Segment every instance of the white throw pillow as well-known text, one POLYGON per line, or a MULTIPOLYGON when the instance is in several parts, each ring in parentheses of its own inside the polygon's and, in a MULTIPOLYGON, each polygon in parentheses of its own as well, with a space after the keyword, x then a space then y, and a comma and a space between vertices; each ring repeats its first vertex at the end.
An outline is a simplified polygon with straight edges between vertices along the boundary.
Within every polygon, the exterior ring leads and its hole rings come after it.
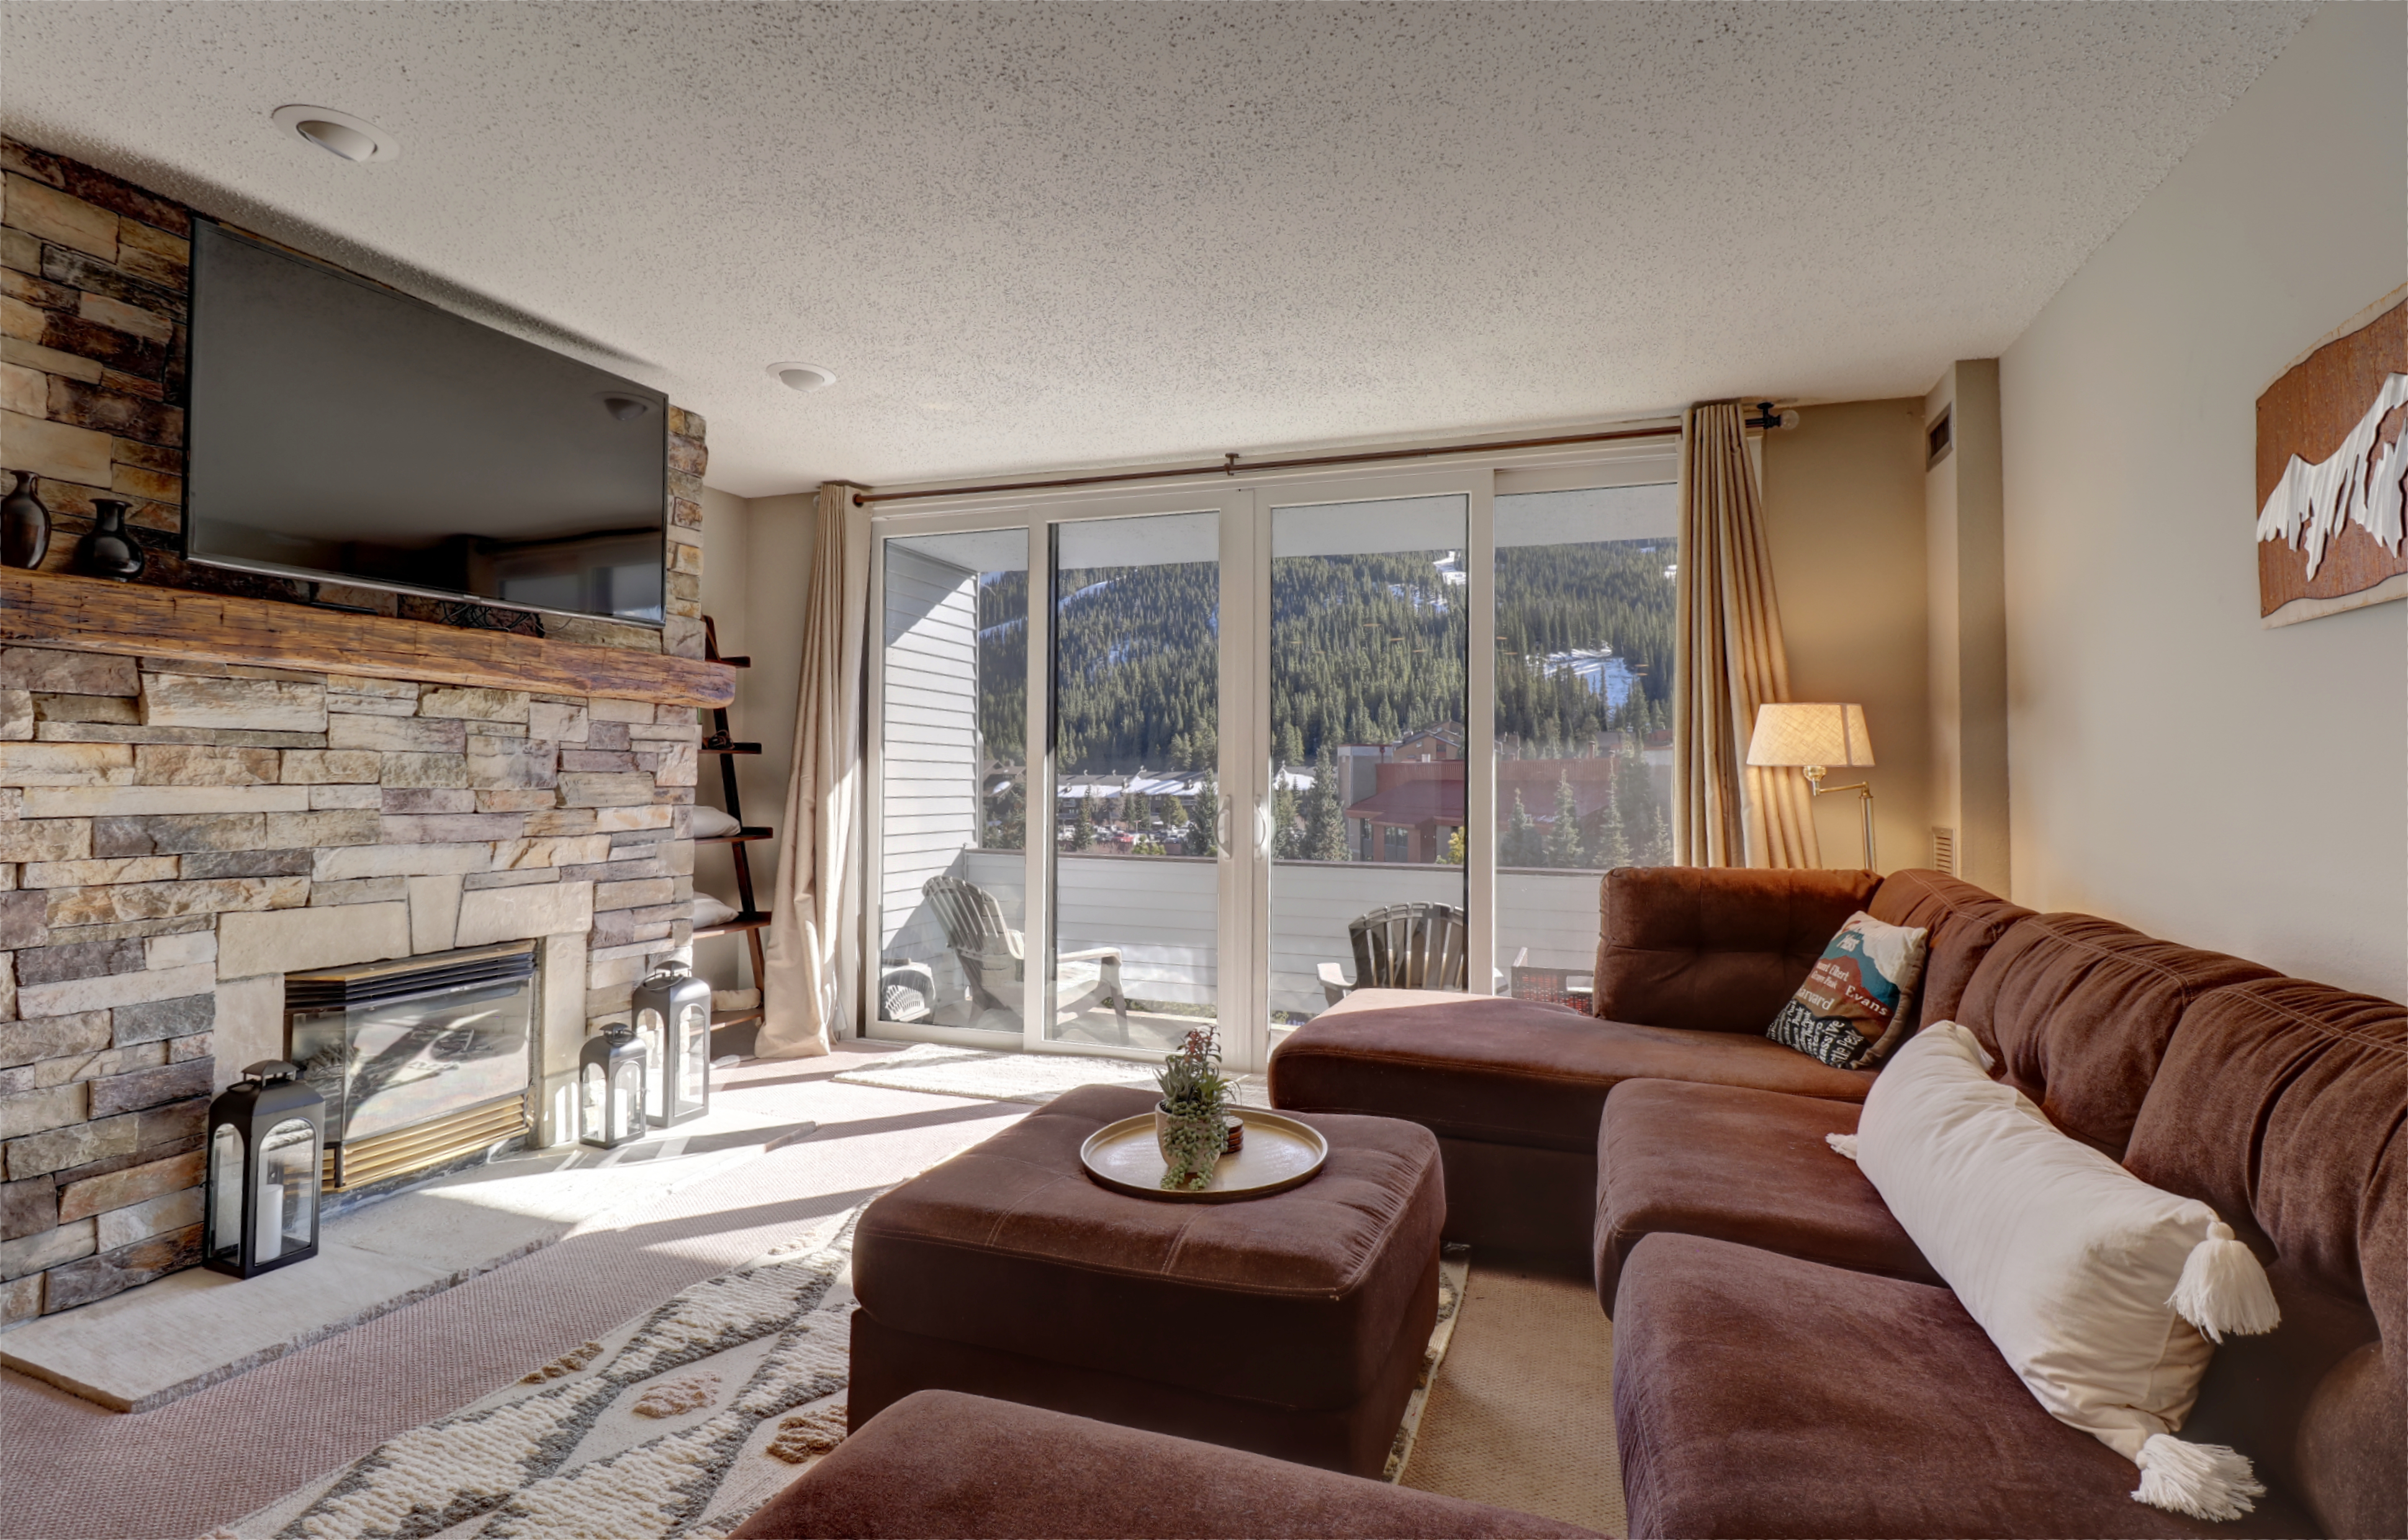
POLYGON ((738 833, 741 827, 738 820, 719 808, 697 805, 692 809, 691 827, 692 835, 696 838, 712 838, 738 833))
POLYGON ((2209 1337, 2272 1330, 2279 1318, 2261 1267, 2208 1205, 2149 1186, 2100 1153, 2057 1131, 2027 1097, 1987 1077, 1984 1050, 1961 1024, 1933 1023, 1899 1048, 1869 1092, 1855 1137, 1832 1136, 1833 1147, 1856 1158, 1892 1212, 2045 1409, 2133 1460, 2143 1472, 2136 1500, 2209 1519, 2237 1519, 2262 1491, 2245 1457, 2221 1447, 2186 1444, 2172 1436, 2189 1413, 2213 1350, 2209 1337))
POLYGON ((736 918, 738 911, 722 900, 708 894, 697 894, 693 901, 693 923, 697 927, 707 927, 721 924, 736 918))

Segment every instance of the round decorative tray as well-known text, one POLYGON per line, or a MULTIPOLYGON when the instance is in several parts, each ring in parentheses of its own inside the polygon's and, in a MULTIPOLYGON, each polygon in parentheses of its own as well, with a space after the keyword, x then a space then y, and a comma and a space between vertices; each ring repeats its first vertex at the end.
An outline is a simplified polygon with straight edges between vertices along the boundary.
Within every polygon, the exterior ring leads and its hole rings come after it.
POLYGON ((1120 1119, 1096 1131, 1082 1145, 1080 1159, 1093 1180, 1113 1191, 1146 1199, 1185 1203, 1227 1203, 1263 1197, 1297 1187, 1316 1175, 1327 1159, 1328 1144, 1319 1133, 1302 1122, 1267 1110, 1243 1106, 1233 1110, 1245 1126, 1240 1148, 1220 1158, 1210 1184, 1202 1190, 1166 1190, 1160 1185, 1168 1168, 1158 1148, 1153 1113, 1120 1119))

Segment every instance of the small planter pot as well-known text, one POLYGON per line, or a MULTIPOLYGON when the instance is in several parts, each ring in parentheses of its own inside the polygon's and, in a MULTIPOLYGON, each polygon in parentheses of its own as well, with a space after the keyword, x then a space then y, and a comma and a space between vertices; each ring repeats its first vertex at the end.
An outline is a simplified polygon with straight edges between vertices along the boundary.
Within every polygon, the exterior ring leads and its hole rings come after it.
MULTIPOLYGON (((1165 1104, 1158 1101, 1154 1115, 1157 1145, 1167 1166, 1172 1159, 1168 1145, 1168 1134, 1178 1119, 1168 1111, 1165 1104)), ((1242 1122, 1234 1114, 1225 1117, 1225 1134, 1224 1154, 1235 1152, 1242 1143, 1242 1122)))

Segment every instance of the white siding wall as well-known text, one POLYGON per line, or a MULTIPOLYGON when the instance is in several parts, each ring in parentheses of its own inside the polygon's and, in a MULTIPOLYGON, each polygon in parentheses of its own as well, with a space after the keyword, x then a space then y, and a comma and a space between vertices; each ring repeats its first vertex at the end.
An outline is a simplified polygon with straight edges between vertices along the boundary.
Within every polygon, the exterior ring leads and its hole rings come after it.
MULTIPOLYGON (((976 574, 891 542, 886 546, 883 677, 882 953, 938 963, 940 986, 961 987, 935 916, 923 900, 921 887, 931 876, 956 870, 963 850, 978 839, 977 760, 978 684, 976 574)), ((1006 914, 1018 914, 1016 891, 1006 914)))

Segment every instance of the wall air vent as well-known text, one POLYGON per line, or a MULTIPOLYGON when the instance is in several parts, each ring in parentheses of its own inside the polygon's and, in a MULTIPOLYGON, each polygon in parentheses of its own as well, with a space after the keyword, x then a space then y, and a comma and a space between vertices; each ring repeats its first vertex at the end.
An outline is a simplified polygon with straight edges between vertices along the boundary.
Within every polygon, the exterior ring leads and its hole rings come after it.
POLYGON ((1927 470, 1936 467, 1953 449, 1953 402, 1927 428, 1927 470))
POLYGON ((1935 826, 1931 828, 1932 845, 1932 868, 1947 875, 1954 876, 1957 873, 1956 838, 1956 832, 1953 828, 1935 826))

